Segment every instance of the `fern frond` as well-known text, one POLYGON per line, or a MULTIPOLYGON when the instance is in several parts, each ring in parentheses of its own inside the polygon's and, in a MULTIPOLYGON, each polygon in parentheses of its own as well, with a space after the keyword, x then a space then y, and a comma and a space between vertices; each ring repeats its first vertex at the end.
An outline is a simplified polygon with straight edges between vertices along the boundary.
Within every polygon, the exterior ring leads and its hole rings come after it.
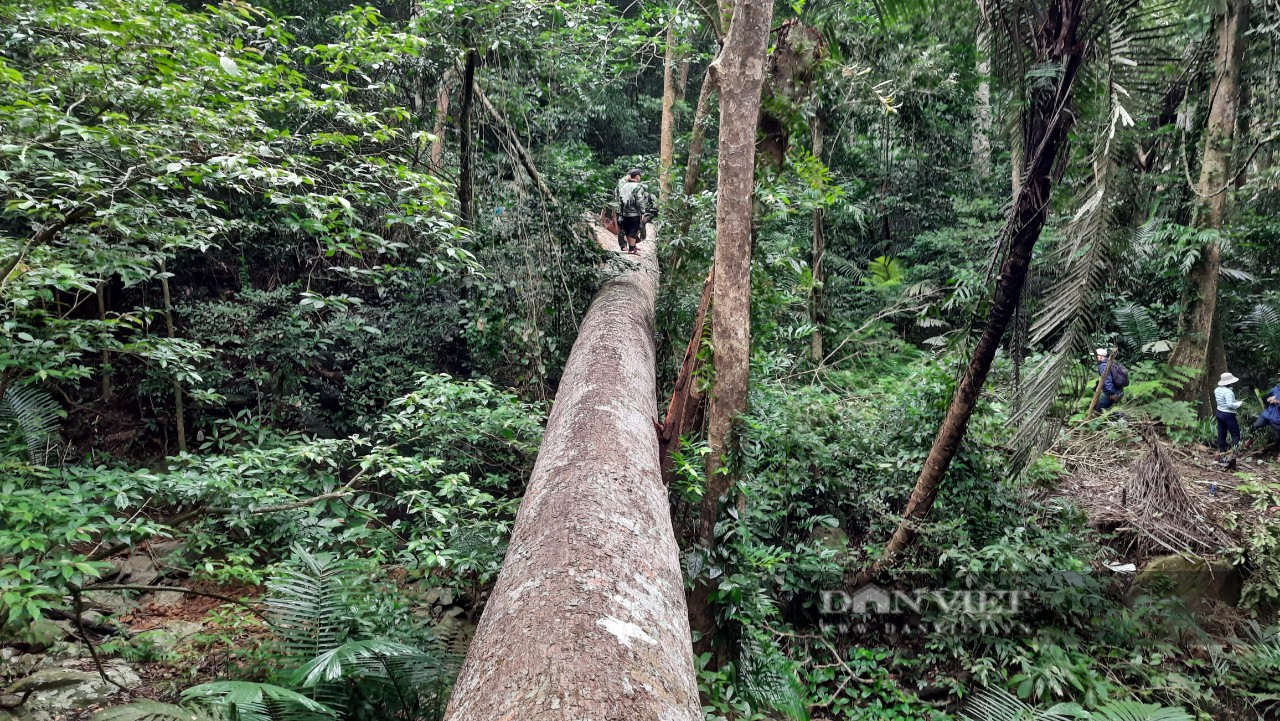
POLYGON ((1092 718, 1096 721, 1194 721, 1194 717, 1190 715, 1182 708, 1165 707, 1154 704, 1147 704, 1131 701, 1112 701, 1100 707, 1093 712, 1092 718))
POLYGON ((1123 339, 1128 348, 1141 352, 1148 352, 1157 348, 1160 343, 1166 341, 1161 336, 1161 331, 1159 325, 1151 316, 1147 309, 1133 303, 1118 305, 1113 311, 1113 316, 1119 328, 1123 339))
POLYGON ((822 262, 828 273, 830 275, 857 281, 862 279, 866 274, 866 269, 862 266, 829 251, 822 256, 822 262))
POLYGON ((770 709, 793 721, 808 721, 808 706, 804 686, 799 680, 793 663, 774 646, 749 636, 742 645, 739 660, 739 677, 744 695, 759 708, 770 709))
POLYGON ((26 441, 30 462, 34 465, 44 465, 47 461, 46 452, 59 430, 65 413, 57 402, 47 392, 31 386, 9 386, 0 400, 0 423, 14 426, 26 441))

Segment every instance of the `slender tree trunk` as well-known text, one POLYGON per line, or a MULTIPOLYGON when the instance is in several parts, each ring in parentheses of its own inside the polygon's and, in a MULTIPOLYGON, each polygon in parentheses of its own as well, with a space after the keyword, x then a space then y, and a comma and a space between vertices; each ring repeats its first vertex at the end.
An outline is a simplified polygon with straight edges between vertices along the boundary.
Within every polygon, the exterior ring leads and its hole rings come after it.
POLYGON ((450 87, 456 78, 451 72, 447 72, 442 79, 437 92, 433 133, 434 138, 431 145, 430 158, 430 168, 432 172, 438 173, 442 167, 445 138, 450 101, 450 87))
POLYGON ((672 181, 672 169, 674 158, 674 112, 676 99, 677 43, 675 28, 675 20, 674 15, 669 21, 666 33, 666 49, 664 63, 664 75, 659 154, 659 202, 665 204, 671 193, 672 181))
MULTIPOLYGON (((177 443, 179 452, 186 452, 187 448, 185 429, 185 417, 183 392, 179 380, 175 377, 172 381, 174 393, 177 443)), ((160 264, 163 307, 166 324, 166 334, 169 339, 175 338, 175 324, 172 306, 169 280, 165 267, 165 262, 161 259, 160 264)))
POLYGON ((715 73, 709 68, 703 81, 693 118, 685 173, 683 185, 683 193, 690 196, 697 190, 700 174, 702 157, 705 144, 706 123, 709 109, 710 99, 715 90, 715 73))
MULTIPOLYGON (((708 432, 707 483, 700 509, 699 540, 704 547, 714 547, 714 531, 721 503, 732 485, 731 469, 722 467, 732 439, 735 420, 746 410, 750 359, 750 307, 755 140, 765 68, 768 37, 773 10, 773 0, 737 0, 723 49, 712 65, 721 93, 716 232, 711 312, 714 382, 708 409, 708 432)), ((700 581, 692 594, 696 620, 707 623, 711 587, 700 581)), ((705 647, 714 628, 696 628, 702 634, 701 647, 705 647)))
POLYGON ((988 319, 922 469, 902 519, 881 560, 859 575, 857 581, 863 583, 914 539, 914 523, 928 514, 936 498, 938 487, 956 454, 1001 341, 1014 315, 1030 267, 1033 249, 1044 226, 1051 198, 1053 168, 1066 147, 1068 134, 1075 118, 1070 106, 1072 90, 1085 50, 1077 37, 1082 11, 1080 3, 1072 0, 1055 0, 1055 12, 1048 12, 1039 30, 1043 45, 1049 48, 1045 61, 1062 68, 1058 87, 1033 89, 1022 123, 1028 168, 1002 237, 1008 239, 1008 254, 1002 265, 988 319))
MULTIPOLYGON (((109 403, 112 399, 112 381, 110 365, 110 352, 104 348, 101 352, 100 358, 101 370, 101 400, 105 403, 109 403)), ((106 318, 106 280, 98 284, 96 291, 96 296, 99 319, 105 326, 106 318)))
POLYGON ((976 173, 985 180, 990 175, 991 165, 991 137, 992 119, 990 83, 991 62, 990 57, 990 30, 983 3, 979 2, 980 17, 977 28, 976 45, 977 60, 975 69, 978 81, 975 98, 974 123, 972 142, 973 165, 976 173))
POLYGON ((683 58, 681 64, 679 79, 676 89, 676 101, 679 103, 685 100, 689 76, 692 64, 687 54, 683 54, 683 58))
MULTIPOLYGON (((815 207, 812 212, 812 255, 811 266, 814 286, 812 292, 810 320, 814 327, 811 337, 811 356, 814 363, 820 363, 823 358, 823 344, 822 325, 825 319, 823 307, 823 295, 825 240, 823 232, 824 213, 822 207, 815 207)), ((823 128, 821 118, 815 117, 812 122, 812 151, 815 157, 821 160, 823 148, 823 128)))
POLYGON ((472 113, 475 73, 478 60, 477 53, 473 48, 467 52, 462 83, 461 97, 459 113, 460 154, 459 167, 459 206, 461 225, 470 228, 474 227, 473 153, 472 122, 472 113))
MULTIPOLYGON (((1228 0, 1224 14, 1218 18, 1215 76, 1210 88, 1210 103, 1199 185, 1201 200, 1198 216, 1199 227, 1221 231, 1225 226, 1233 167, 1232 151, 1240 97, 1240 76, 1245 32, 1249 21, 1250 0, 1228 0)), ((1199 377, 1180 390, 1181 400, 1200 400, 1203 408, 1208 408, 1206 395, 1210 379, 1222 372, 1225 361, 1221 333, 1217 326, 1216 312, 1220 269, 1220 244, 1215 240, 1206 244, 1190 273, 1190 289, 1184 296, 1180 336, 1169 361, 1170 365, 1191 367, 1203 371, 1199 377)))
POLYGON ((562 721, 566 719, 660 719, 701 721, 677 543, 672 528, 666 490, 661 481, 656 433, 654 313, 658 268, 652 242, 641 245, 641 268, 605 284, 588 311, 565 369, 539 455, 517 518, 504 564, 456 683, 445 717, 446 721, 562 721))

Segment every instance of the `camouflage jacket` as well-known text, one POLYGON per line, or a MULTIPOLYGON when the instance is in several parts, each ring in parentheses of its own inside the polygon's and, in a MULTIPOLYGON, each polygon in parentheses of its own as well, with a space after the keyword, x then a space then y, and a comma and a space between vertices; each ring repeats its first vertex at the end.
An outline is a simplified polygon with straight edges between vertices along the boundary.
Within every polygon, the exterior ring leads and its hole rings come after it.
POLYGON ((628 181, 624 178, 615 189, 615 199, 620 214, 624 217, 637 217, 641 215, 655 215, 655 202, 642 183, 628 181))

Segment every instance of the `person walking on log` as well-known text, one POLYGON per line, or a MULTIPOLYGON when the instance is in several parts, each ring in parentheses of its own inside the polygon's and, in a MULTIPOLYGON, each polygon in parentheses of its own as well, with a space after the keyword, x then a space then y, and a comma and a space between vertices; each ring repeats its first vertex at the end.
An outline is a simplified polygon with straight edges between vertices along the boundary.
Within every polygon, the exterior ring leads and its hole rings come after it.
MULTIPOLYGON (((1215 415, 1217 422, 1217 447, 1219 452, 1224 453, 1240 444, 1241 434, 1237 416, 1237 411, 1244 401, 1237 400, 1230 386, 1240 380, 1229 372, 1224 372, 1221 376, 1214 393, 1215 403, 1215 415), (1232 439, 1229 447, 1227 441, 1228 433, 1232 439)), ((1229 457, 1225 456, 1219 462, 1223 464, 1232 462, 1229 457)))
POLYGON ((657 213, 652 197, 641 182, 641 171, 637 168, 632 168, 615 190, 619 213, 619 228, 627 243, 627 253, 638 254, 637 246, 642 237, 645 223, 657 213))

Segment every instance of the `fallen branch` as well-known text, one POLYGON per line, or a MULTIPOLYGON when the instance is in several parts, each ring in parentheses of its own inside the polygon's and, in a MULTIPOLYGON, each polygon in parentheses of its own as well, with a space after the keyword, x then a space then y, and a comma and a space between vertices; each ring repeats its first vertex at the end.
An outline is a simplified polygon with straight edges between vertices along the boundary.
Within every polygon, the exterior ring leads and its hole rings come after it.
POLYGON ((171 591, 185 594, 212 598, 243 607, 266 622, 268 618, 252 605, 244 601, 235 599, 225 595, 202 591, 176 586, 166 586, 119 584, 107 584, 105 585, 96 585, 79 589, 72 589, 73 594, 96 591, 124 591, 157 592, 171 591))
POLYGON ((81 590, 73 588, 72 593, 76 624, 81 637, 88 649, 97 671, 104 682, 115 686, 126 692, 130 689, 108 676, 95 647, 85 630, 84 624, 81 615, 82 602, 81 597, 81 590))
POLYGON ((528 152, 520 141, 514 129, 493 105, 477 84, 475 94, 484 109, 503 130, 507 142, 525 170, 542 194, 554 208, 559 205, 548 186, 544 182, 528 152))

